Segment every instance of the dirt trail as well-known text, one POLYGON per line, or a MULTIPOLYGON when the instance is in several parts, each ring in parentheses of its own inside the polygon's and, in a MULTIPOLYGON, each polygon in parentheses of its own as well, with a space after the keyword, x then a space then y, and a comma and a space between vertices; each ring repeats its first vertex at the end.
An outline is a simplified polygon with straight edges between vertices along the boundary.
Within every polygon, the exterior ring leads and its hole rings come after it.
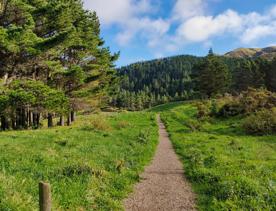
POLYGON ((135 186, 134 193, 129 196, 124 202, 125 209, 128 211, 155 211, 159 210, 170 211, 183 211, 185 210, 190 211, 195 210, 195 196, 191 189, 190 185, 185 178, 184 175, 183 167, 176 154, 173 148, 164 125, 158 115, 159 135, 159 143, 156 154, 150 166, 146 167, 145 172, 141 176, 141 181, 135 186))

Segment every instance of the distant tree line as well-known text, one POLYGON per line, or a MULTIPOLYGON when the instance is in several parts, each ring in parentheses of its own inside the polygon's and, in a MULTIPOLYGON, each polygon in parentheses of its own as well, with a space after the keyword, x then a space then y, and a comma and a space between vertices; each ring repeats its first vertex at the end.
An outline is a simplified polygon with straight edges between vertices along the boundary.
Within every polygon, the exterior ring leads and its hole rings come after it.
POLYGON ((93 96, 103 92, 113 76, 114 61, 118 58, 118 54, 112 55, 107 47, 103 47, 104 42, 100 37, 100 24, 96 13, 83 10, 82 0, 36 0, 32 1, 12 0, 3 0, 0 6, 0 100, 0 110, 1 130, 26 128, 31 127, 39 127, 44 116, 48 119, 48 126, 53 127, 53 117, 60 117, 59 125, 65 125, 65 118, 68 125, 75 119, 75 114, 85 101, 81 99, 84 96, 93 96))
POLYGON ((229 58, 215 55, 211 49, 209 53, 206 57, 183 56, 172 57, 145 62, 141 62, 117 69, 117 73, 120 78, 119 83, 114 87, 110 101, 111 105, 130 110, 139 110, 172 101, 179 101, 191 99, 204 98, 212 97, 217 95, 226 93, 237 94, 249 88, 265 88, 273 92, 276 92, 276 58, 271 61, 259 58, 253 59, 229 58))

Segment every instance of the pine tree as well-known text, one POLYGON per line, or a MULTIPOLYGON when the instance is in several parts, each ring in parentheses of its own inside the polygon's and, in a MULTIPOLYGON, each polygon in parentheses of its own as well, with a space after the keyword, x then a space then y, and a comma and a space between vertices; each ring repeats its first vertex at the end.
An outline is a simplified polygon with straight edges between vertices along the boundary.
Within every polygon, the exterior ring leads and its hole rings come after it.
POLYGON ((271 63, 266 65, 267 68, 265 70, 265 82, 267 89, 273 92, 276 92, 276 59, 275 57, 271 63))
POLYGON ((230 73, 228 68, 219 57, 209 54, 203 63, 201 64, 197 67, 199 72, 199 74, 197 80, 197 85, 202 95, 209 97, 213 96, 227 92, 230 85, 230 73))

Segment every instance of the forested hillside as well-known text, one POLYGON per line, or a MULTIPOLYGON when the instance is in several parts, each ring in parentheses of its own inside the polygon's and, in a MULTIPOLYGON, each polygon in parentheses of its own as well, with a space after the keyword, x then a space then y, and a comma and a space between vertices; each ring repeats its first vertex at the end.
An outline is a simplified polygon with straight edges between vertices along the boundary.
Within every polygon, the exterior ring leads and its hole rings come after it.
POLYGON ((0 64, 0 106, 1 126, 2 130, 11 129, 16 129, 32 127, 36 128, 41 126, 42 117, 48 117, 48 127, 53 126, 53 119, 56 115, 60 117, 59 125, 64 125, 64 118, 67 117, 67 123, 69 126, 74 119, 75 112, 87 106, 86 99, 93 99, 102 95, 103 91, 110 80, 114 61, 116 60, 117 55, 111 55, 109 49, 103 46, 104 42, 100 37, 100 24, 97 16, 95 12, 90 12, 83 9, 82 1, 78 0, 69 1, 57 0, 23 1, 11 0, 13 1, 1 1, 0 26, 0 55, 1 59, 0 64))
POLYGON ((124 107, 132 110, 141 109, 145 107, 150 107, 162 103, 168 102, 172 100, 179 100, 188 99, 193 95, 192 86, 191 74, 193 66, 202 58, 200 58, 193 56, 178 56, 169 58, 137 63, 118 69, 118 74, 121 79, 118 86, 115 90, 115 94, 112 100, 113 104, 119 107, 124 107))
MULTIPOLYGON (((132 110, 138 110, 167 102, 191 99, 204 97, 198 86, 196 81, 201 74, 200 69, 201 64, 209 57, 199 57, 185 55, 137 63, 127 66, 119 68, 117 73, 120 78, 118 85, 114 89, 112 93, 111 105, 132 110)), ((236 58, 212 55, 218 62, 226 65, 227 71, 229 71, 229 80, 227 86, 222 94, 226 92, 235 93, 245 90, 249 87, 258 88, 263 87, 275 92, 276 76, 276 70, 275 68, 276 60, 268 61, 261 58, 254 59, 246 58, 236 58)), ((200 82, 204 89, 212 81, 217 81, 214 75, 207 73, 206 78, 202 78, 200 82)), ((214 54, 211 50, 208 54, 214 54)), ((221 82, 226 84, 226 81, 221 82)))

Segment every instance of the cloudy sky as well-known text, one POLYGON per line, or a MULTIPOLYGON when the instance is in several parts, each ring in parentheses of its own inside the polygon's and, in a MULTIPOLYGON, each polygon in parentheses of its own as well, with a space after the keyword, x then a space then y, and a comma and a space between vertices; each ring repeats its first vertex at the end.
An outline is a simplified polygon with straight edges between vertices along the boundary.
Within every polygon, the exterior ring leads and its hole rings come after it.
POLYGON ((263 47, 272 45, 276 45, 276 0, 84 0, 84 6, 90 10, 95 10, 100 18, 103 38, 106 40, 106 44, 114 52, 121 51, 121 56, 117 64, 119 66, 142 60, 146 60, 168 56, 182 54, 203 55, 207 54, 209 48, 213 47, 214 51, 221 54, 238 47, 263 47))

